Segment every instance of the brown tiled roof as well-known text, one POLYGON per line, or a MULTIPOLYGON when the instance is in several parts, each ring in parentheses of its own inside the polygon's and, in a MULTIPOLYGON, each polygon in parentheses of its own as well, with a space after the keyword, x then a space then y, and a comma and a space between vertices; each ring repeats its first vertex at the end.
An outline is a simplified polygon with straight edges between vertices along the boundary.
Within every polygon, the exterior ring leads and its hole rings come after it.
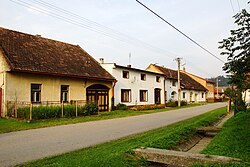
MULTIPOLYGON (((207 91, 207 89, 199 83, 187 75, 188 74, 181 73, 180 74, 181 88, 183 89, 190 90, 194 90, 207 91)), ((163 67, 155 65, 153 65, 157 68, 163 73, 164 73, 166 78, 173 79, 177 80, 178 78, 178 72, 175 70, 170 69, 163 67)))
POLYGON ((41 37, 42 36, 31 35, 3 28, 0 27, 0 49, 3 52, 8 64, 10 65, 11 71, 15 71, 35 73, 44 74, 54 75, 75 77, 82 78, 97 79, 106 80, 114 80, 113 76, 101 67, 98 62, 79 46, 66 43, 45 38, 41 37))

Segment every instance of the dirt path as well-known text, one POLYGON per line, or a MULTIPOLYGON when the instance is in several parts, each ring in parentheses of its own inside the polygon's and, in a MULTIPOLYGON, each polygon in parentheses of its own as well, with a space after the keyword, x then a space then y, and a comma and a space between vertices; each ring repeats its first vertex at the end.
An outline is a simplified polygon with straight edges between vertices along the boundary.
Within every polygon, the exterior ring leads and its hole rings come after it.
POLYGON ((90 146, 121 138, 127 136, 143 132, 161 127, 183 120, 196 116, 220 107, 226 106, 226 103, 214 103, 212 104, 169 111, 130 117, 121 118, 106 120, 82 123, 37 129, 1 134, 0 135, 0 167, 11 166, 21 163, 54 155, 63 153, 90 146))

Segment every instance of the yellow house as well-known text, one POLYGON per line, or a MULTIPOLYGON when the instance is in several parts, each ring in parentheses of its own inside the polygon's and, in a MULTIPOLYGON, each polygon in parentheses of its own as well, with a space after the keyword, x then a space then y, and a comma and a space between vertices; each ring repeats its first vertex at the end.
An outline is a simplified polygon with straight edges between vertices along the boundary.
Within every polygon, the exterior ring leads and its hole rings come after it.
POLYGON ((215 94, 214 96, 215 84, 214 82, 200 77, 193 74, 191 74, 187 72, 184 70, 180 71, 183 73, 184 73, 189 76, 193 79, 195 80, 202 85, 208 90, 206 94, 206 101, 209 102, 214 102, 215 94))
POLYGON ((41 103, 47 101, 69 102, 73 100, 94 101, 98 103, 100 111, 106 111, 111 109, 111 101, 113 94, 114 77, 101 67, 98 62, 79 46, 49 39, 36 35, 32 35, 10 30, 4 28, 0 28, 0 110, 1 116, 6 116, 7 108, 7 103, 11 101, 41 103))

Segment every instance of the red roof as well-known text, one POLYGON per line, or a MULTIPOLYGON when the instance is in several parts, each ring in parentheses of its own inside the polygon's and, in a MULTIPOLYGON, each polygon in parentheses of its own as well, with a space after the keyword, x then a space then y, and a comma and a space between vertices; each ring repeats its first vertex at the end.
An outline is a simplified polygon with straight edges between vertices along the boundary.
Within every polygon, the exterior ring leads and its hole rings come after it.
POLYGON ((114 77, 101 67, 98 62, 79 46, 66 43, 33 35, 23 33, 3 28, 0 27, 0 51, 2 51, 12 71, 35 73, 53 75, 66 76, 73 77, 94 79, 109 80, 114 80, 114 77))

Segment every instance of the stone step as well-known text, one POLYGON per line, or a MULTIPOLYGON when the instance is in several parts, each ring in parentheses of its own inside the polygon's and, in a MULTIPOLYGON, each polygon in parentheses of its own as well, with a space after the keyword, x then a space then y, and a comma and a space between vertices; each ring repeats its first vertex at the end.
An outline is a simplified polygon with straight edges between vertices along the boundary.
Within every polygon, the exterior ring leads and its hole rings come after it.
POLYGON ((190 153, 170 150, 157 149, 153 148, 139 148, 134 150, 135 154, 140 157, 145 158, 147 161, 154 162, 171 165, 180 166, 190 166, 195 163, 203 163, 201 164, 208 163, 217 163, 226 164, 232 162, 241 162, 241 160, 240 159, 228 157, 211 155, 197 154, 190 153))

